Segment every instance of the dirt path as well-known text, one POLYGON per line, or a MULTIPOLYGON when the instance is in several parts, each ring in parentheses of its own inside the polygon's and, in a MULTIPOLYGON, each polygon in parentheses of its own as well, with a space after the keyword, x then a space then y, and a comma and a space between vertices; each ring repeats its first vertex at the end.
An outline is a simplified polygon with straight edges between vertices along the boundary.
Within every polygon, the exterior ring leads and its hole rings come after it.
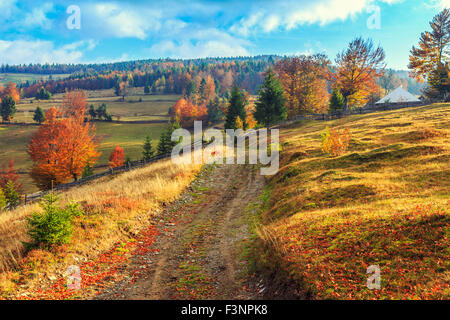
POLYGON ((125 275, 123 280, 108 288, 96 298, 103 299, 256 299, 260 290, 254 281, 247 279, 246 272, 247 263, 243 255, 243 245, 249 237, 249 221, 246 208, 250 205, 257 202, 264 186, 264 180, 256 167, 247 165, 222 165, 218 166, 209 166, 203 170, 189 192, 185 192, 178 201, 165 208, 157 223, 160 234, 149 252, 134 257, 124 271, 125 275))

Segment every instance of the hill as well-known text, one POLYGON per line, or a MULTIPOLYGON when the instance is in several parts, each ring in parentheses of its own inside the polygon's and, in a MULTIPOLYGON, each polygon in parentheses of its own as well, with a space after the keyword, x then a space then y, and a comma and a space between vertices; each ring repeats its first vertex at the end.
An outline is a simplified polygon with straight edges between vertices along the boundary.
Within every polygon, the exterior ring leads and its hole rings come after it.
POLYGON ((431 106, 396 111, 354 116, 328 122, 300 122, 281 130, 282 153, 279 172, 268 181, 267 209, 263 213, 260 234, 263 244, 255 259, 262 262, 262 270, 273 280, 279 280, 278 290, 299 291, 300 297, 316 299, 449 299, 449 273, 450 191, 450 104, 436 104, 431 106), (347 153, 338 157, 326 156, 321 149, 321 134, 328 125, 338 130, 349 128, 351 140, 347 153), (381 270, 381 290, 370 290, 366 287, 367 267, 377 264, 381 270))

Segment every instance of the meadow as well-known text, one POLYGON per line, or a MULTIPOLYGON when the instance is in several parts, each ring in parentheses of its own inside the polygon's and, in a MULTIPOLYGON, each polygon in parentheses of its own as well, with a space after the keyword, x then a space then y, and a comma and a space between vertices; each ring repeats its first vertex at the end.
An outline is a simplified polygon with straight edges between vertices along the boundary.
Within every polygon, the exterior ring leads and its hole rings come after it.
MULTIPOLYGON (((96 171, 104 170, 108 163, 109 155, 116 145, 123 147, 127 156, 133 161, 141 158, 143 141, 148 134, 152 138, 153 146, 156 148, 159 137, 169 119, 168 110, 180 98, 176 95, 145 95, 136 89, 134 95, 125 96, 125 101, 114 95, 113 90, 101 90, 99 91, 88 91, 88 105, 92 104, 96 107, 104 102, 107 106, 108 112, 113 115, 113 121, 119 114, 121 123, 109 122, 95 122, 96 134, 100 143, 99 149, 102 153, 96 165, 96 171), (137 121, 145 120, 151 123, 125 123, 129 121, 137 121)), ((16 125, 0 124, 0 166, 5 165, 12 159, 21 176, 21 182, 24 186, 24 192, 29 193, 38 191, 28 173, 32 164, 26 152, 27 147, 33 133, 38 129, 38 125, 16 125)), ((15 121, 33 124, 33 113, 38 105, 46 111, 51 107, 61 105, 63 94, 57 94, 49 101, 37 101, 33 99, 25 99, 18 104, 15 121)))
POLYGON ((448 246, 450 227, 449 211, 450 201, 450 104, 435 104, 430 106, 363 115, 356 115, 329 122, 305 121, 291 125, 281 131, 282 152, 279 172, 269 179, 267 209, 261 214, 262 226, 259 232, 262 244, 256 258, 261 262, 263 272, 278 275, 284 284, 294 283, 305 298, 318 299, 448 299, 450 295, 449 281, 450 259, 448 246), (333 158, 321 150, 321 135, 327 125, 341 132, 347 127, 351 135, 349 149, 342 155, 333 158), (377 264, 381 270, 381 290, 370 290, 366 287, 367 267, 377 264))
MULTIPOLYGON (((13 82, 17 84, 19 84, 26 81, 33 82, 41 80, 47 80, 50 78, 50 75, 39 74, 25 73, 0 73, 0 83, 5 84, 8 82, 13 82)), ((69 76, 69 74, 53 74, 51 76, 53 80, 65 78, 69 76)))
POLYGON ((164 205, 176 199, 195 177, 200 169, 201 165, 175 165, 168 160, 151 164, 146 167, 96 181, 61 194, 58 205, 62 206, 75 202, 81 205, 84 215, 78 218, 74 224, 73 234, 69 243, 50 251, 39 249, 27 250, 23 243, 28 241, 26 218, 34 212, 42 210, 37 203, 26 205, 0 215, 0 298, 37 299, 66 299, 75 296, 76 292, 66 291, 64 273, 70 265, 80 264, 83 271, 83 287, 87 286, 111 277, 119 270, 109 269, 111 261, 123 260, 132 247, 143 241, 153 241, 155 235, 146 233, 138 237, 139 231, 147 227, 152 232, 151 222, 160 213, 164 205), (61 282, 50 287, 54 276, 61 276, 61 282))

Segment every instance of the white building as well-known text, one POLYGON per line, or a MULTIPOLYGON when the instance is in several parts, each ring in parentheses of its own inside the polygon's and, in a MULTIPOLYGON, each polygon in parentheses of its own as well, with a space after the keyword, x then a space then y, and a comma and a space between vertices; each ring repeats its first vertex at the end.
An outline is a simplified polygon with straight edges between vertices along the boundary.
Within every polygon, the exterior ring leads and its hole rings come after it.
POLYGON ((420 102, 420 100, 400 86, 394 90, 389 94, 377 102, 375 103, 377 104, 390 103, 395 103, 416 102, 420 102))

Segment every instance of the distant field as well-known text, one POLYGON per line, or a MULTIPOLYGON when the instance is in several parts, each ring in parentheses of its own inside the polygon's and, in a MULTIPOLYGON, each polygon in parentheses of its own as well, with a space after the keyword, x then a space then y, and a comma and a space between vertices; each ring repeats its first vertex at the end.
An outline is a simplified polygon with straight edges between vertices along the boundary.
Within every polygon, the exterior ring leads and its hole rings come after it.
MULTIPOLYGON (((131 96, 126 96, 123 102, 121 98, 114 95, 113 90, 88 91, 88 105, 92 104, 97 108, 100 104, 105 103, 109 113, 113 115, 113 119, 117 121, 119 115, 121 121, 152 120, 168 120, 168 109, 173 106, 180 97, 179 95, 145 95, 141 93, 142 89, 136 89, 131 96)), ((17 107, 18 111, 14 120, 18 122, 22 122, 33 123, 33 111, 39 106, 45 110, 51 107, 60 105, 64 94, 57 94, 49 101, 30 99, 25 99, 19 103, 17 107)))
MULTIPOLYGON (((50 75, 37 74, 19 73, 0 73, 0 83, 5 84, 8 82, 13 82, 19 84, 19 83, 28 81, 32 82, 40 80, 47 80, 50 78, 50 75)), ((69 76, 69 74, 55 74, 51 76, 54 80, 64 78, 69 76)))
MULTIPOLYGON (((151 136, 155 149, 160 135, 166 123, 138 124, 95 122, 97 136, 100 140, 100 149, 102 153, 97 164, 102 166, 107 165, 110 152, 117 145, 125 148, 125 152, 133 161, 141 158, 142 145, 147 134, 151 136)), ((138 91, 135 96, 127 96, 124 103, 117 97, 112 95, 112 90, 97 91, 89 92, 88 104, 93 103, 96 107, 103 102, 107 104, 109 112, 114 115, 121 114, 121 121, 142 120, 158 120, 169 121, 168 108, 172 106, 180 96, 173 95, 162 95, 140 96, 138 91), (142 98, 142 102, 129 102, 138 100, 142 98)), ((15 160, 15 165, 22 174, 22 182, 26 193, 38 191, 28 174, 31 164, 29 157, 25 152, 32 135, 39 128, 35 126, 0 125, 0 166, 4 165, 11 159, 15 160)), ((31 104, 29 98, 18 105, 18 111, 15 121, 32 123, 33 111, 38 106, 47 109, 53 106, 58 106, 62 100, 62 95, 55 95, 54 99, 49 102, 39 102, 35 101, 31 104)))

